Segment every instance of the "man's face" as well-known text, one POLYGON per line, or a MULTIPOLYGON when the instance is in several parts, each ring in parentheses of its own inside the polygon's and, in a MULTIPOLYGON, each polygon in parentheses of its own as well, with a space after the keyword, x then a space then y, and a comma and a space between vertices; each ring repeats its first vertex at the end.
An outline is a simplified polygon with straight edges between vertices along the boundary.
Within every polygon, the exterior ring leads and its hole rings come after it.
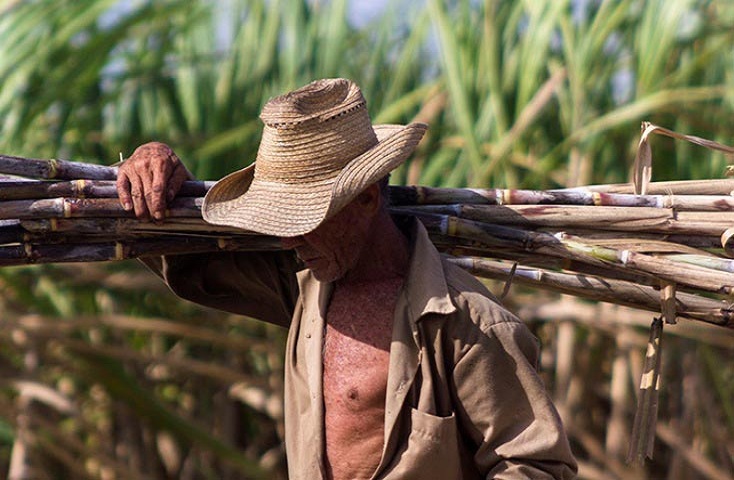
POLYGON ((366 242, 370 218, 365 213, 358 197, 335 215, 324 222, 312 232, 296 237, 283 238, 283 246, 287 249, 294 249, 297 255, 312 272, 316 279, 323 282, 332 282, 342 278, 357 265, 366 242))

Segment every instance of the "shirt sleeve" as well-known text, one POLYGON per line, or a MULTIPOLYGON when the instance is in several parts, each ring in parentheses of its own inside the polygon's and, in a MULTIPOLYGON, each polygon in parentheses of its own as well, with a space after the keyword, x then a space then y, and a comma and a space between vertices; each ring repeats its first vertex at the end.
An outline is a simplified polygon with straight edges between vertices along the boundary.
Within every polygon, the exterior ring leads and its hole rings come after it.
POLYGON ((297 262, 292 252, 219 252, 206 254, 175 255, 140 259, 155 273, 164 280, 174 293, 183 298, 205 306, 248 316, 270 323, 286 327, 290 324, 291 319, 298 295, 298 287, 296 278, 297 262))
POLYGON ((454 376, 457 395, 457 414, 460 427, 476 446, 474 463, 481 475, 488 479, 506 480, 531 479, 571 479, 576 477, 576 464, 559 416, 536 372, 539 351, 537 340, 523 323, 516 321, 502 321, 484 329, 477 329, 476 336, 455 365, 454 376))

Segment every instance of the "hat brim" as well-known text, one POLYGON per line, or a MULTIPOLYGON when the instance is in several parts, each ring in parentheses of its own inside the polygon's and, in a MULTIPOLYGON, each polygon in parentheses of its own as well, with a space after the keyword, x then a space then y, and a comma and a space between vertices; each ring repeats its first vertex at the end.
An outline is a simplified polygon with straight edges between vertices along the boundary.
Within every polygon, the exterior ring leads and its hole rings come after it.
POLYGON ((291 237, 310 232, 326 219, 336 213, 368 186, 382 178, 406 160, 414 151, 427 128, 426 124, 414 123, 407 125, 377 125, 373 127, 378 140, 376 145, 352 160, 333 178, 316 182, 282 183, 260 181, 254 177, 255 163, 226 176, 211 187, 204 199, 201 216, 209 223, 234 227, 274 236, 291 237))

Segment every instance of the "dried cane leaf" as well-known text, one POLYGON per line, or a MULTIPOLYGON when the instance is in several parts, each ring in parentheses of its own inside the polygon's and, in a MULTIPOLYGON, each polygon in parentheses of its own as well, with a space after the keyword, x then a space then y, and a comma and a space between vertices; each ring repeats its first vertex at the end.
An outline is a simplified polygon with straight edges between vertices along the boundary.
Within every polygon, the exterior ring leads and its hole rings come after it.
POLYGON ((691 135, 683 134, 678 133, 663 127, 656 126, 645 122, 651 130, 650 133, 656 133, 680 140, 684 140, 697 145, 713 150, 720 151, 729 155, 734 155, 734 148, 729 146, 724 145, 714 141, 691 135))
MULTIPOLYGON (((652 155, 648 140, 649 135, 654 133, 667 136, 675 139, 682 140, 713 150, 722 152, 728 155, 734 155, 734 148, 717 142, 692 135, 682 134, 663 127, 658 126, 648 122, 642 122, 642 132, 633 168, 633 182, 636 194, 646 194, 651 177, 652 164, 652 155)), ((729 166, 727 169, 727 175, 730 175, 729 166)))
POLYGON ((652 172, 652 156, 651 149, 648 142, 648 136, 654 131, 656 127, 648 122, 643 122, 642 127, 642 132, 633 168, 633 177, 634 193, 638 195, 646 195, 648 187, 651 180, 652 172))

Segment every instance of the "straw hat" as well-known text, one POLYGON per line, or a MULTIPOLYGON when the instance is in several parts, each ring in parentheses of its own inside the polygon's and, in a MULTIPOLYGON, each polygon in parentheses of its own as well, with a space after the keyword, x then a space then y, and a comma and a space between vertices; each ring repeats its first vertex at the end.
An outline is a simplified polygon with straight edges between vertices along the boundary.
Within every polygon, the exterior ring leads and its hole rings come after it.
POLYGON ((363 96, 357 84, 345 79, 325 79, 316 81, 288 94, 274 98, 265 105, 260 116, 265 125, 256 159, 253 164, 221 179, 207 193, 202 208, 203 218, 210 223, 231 226, 266 234, 284 237, 297 236, 312 231, 324 220, 337 212, 368 186, 382 178, 399 165, 415 150, 427 127, 419 123, 404 125, 372 125, 363 96))

